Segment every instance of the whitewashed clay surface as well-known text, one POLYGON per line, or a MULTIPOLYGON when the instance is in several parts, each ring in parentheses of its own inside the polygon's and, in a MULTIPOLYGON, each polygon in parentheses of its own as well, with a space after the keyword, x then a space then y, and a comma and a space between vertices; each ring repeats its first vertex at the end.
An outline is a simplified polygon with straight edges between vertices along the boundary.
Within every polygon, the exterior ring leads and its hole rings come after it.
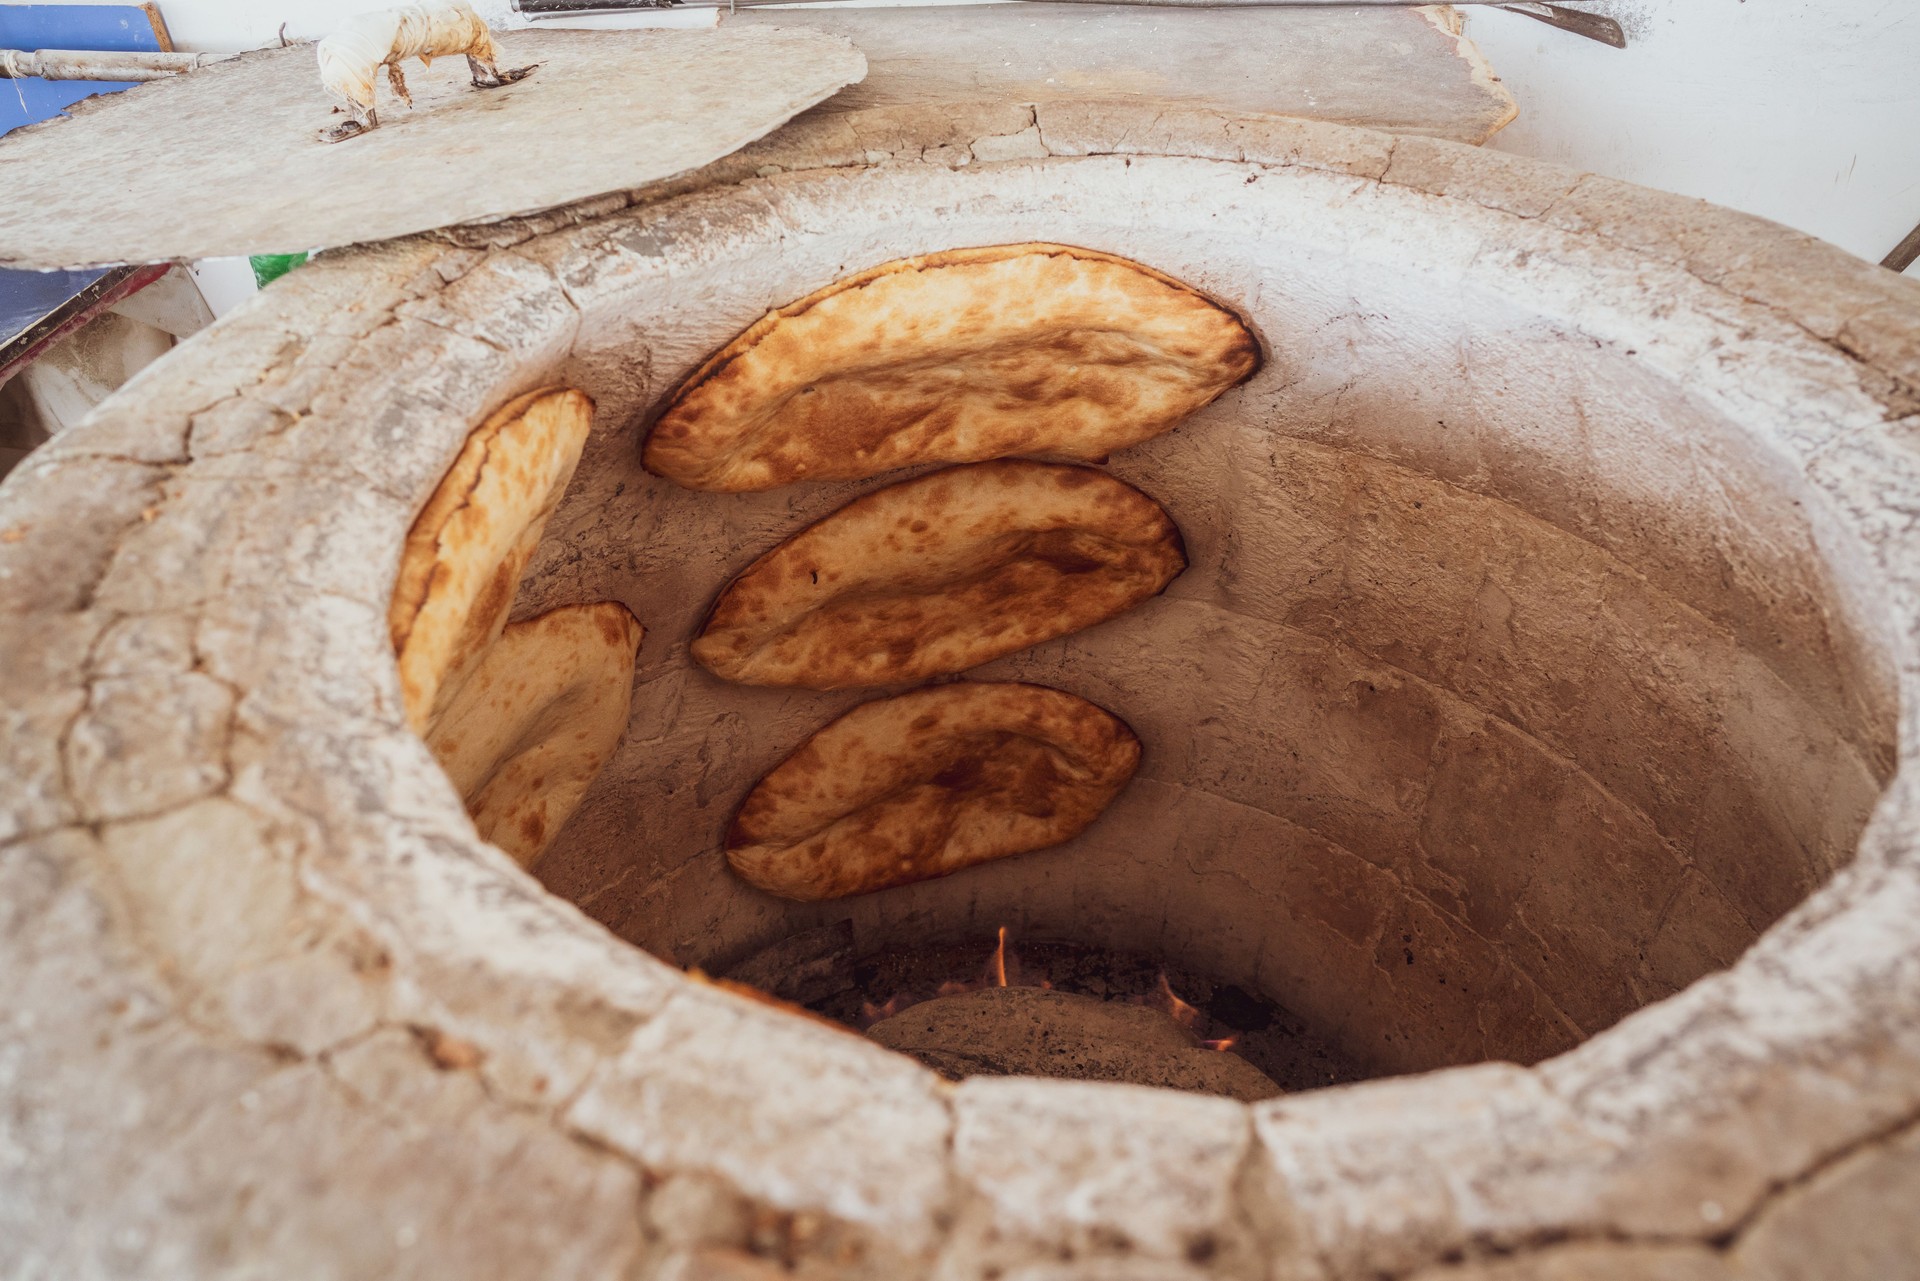
POLYGON ((676 188, 322 257, 160 362, 0 484, 0 1095, 0 1259, 17 1276, 465 1276, 1097 1278, 1881 1278, 1920 1253, 1908 1205, 1920 1191, 1920 794, 1895 765, 1918 735, 1920 290, 1784 229, 1673 198, 1448 143, 1183 108, 1043 106, 896 108, 804 120, 676 188), (691 984, 483 846, 403 714, 383 623, 401 536, 470 428, 503 399, 561 377, 599 399, 598 432, 518 606, 623 598, 649 627, 628 741, 556 848, 547 881, 617 930, 683 962, 748 949, 815 922, 721 879, 709 841, 744 784, 832 710, 832 697, 724 690, 693 676, 678 648, 726 573, 846 495, 828 487, 725 501, 648 483, 633 460, 648 406, 754 315, 848 271, 912 251, 1013 239, 1065 240, 1138 257, 1242 308, 1271 348, 1264 373, 1190 424, 1113 464, 1181 520, 1195 565, 1155 607, 992 669, 1074 687, 1129 717, 1153 753, 1130 804, 1073 846, 847 907, 866 938, 971 927, 1024 903, 1315 1002, 1350 993, 1343 1033, 1386 1068, 1516 1058, 1259 1103, 1035 1080, 943 1082, 863 1040, 691 984), (1610 836, 1520 863, 1491 814, 1551 835, 1597 820, 1610 836), (1463 1005, 1415 987, 1400 937, 1477 985, 1463 1005), (1447 790, 1541 777, 1551 792, 1447 790), (1297 696, 1257 685, 1272 655, 1297 696), (1610 876, 1567 858, 1621 852, 1610 876))

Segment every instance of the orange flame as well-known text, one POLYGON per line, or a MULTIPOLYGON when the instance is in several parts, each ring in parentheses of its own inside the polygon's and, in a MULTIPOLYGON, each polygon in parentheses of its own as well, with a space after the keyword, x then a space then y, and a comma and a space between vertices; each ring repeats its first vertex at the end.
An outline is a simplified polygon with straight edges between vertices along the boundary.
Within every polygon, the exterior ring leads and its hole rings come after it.
MULTIPOLYGON (((981 976, 965 980, 948 980, 939 984, 934 996, 945 997, 972 992, 990 984, 1002 988, 1013 986, 1035 986, 1043 990, 1053 990, 1050 979, 1041 978, 1035 983, 1026 982, 1018 955, 1009 946, 1009 929, 1005 925, 998 927, 996 945, 981 976)), ((1131 1003, 1162 1008, 1180 1026, 1194 1033, 1202 1024, 1203 1012, 1175 994, 1163 970, 1158 977, 1157 997, 1138 995, 1129 998, 1131 1003)), ((881 1006, 863 1000, 861 1010, 863 1026, 870 1026, 924 1000, 909 992, 899 992, 881 1006)), ((1217 1052, 1229 1051, 1237 1044, 1240 1034, 1231 1032, 1221 1038, 1200 1040, 1198 1044, 1217 1052)))
POLYGON ((863 1001, 861 1009, 862 1017, 866 1024, 870 1026, 899 1012, 906 1004, 904 994, 896 994, 884 1004, 877 1006, 869 1001, 863 1001))
POLYGON ((1181 1027, 1191 1030, 1197 1023, 1200 1017, 1198 1009, 1178 997, 1172 990, 1166 975, 1163 971, 1158 978, 1160 992, 1166 1003, 1168 1013, 1181 1027))
MULTIPOLYGON (((1008 946, 1009 928, 1001 925, 998 929, 996 946, 980 976, 971 979, 943 981, 935 990, 934 997, 946 997, 975 991, 990 984, 1003 988, 1015 985, 1021 977, 1018 956, 1008 946)), ((922 998, 905 991, 894 994, 884 1005, 875 1005, 869 1001, 862 1001, 862 1018, 865 1026, 869 1026, 919 1002, 922 998)), ((1051 987, 1050 983, 1042 981, 1041 987, 1051 987)))

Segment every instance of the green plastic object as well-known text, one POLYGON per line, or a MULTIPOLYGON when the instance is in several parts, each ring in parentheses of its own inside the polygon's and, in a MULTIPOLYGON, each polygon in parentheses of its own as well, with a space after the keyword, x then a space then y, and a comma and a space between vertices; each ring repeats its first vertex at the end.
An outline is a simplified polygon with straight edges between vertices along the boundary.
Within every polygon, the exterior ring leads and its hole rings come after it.
POLYGON ((305 252, 288 254, 254 255, 249 259, 257 286, 263 288, 308 260, 309 254, 305 252))

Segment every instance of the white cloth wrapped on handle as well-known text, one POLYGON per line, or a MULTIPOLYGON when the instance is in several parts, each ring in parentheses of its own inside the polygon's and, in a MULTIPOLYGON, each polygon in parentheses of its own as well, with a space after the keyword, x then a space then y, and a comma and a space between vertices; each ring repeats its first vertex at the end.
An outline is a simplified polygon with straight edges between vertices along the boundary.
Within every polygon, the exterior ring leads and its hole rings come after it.
MULTIPOLYGON (((384 64, 396 68, 407 57, 417 57, 429 65, 433 57, 465 54, 492 71, 497 54, 490 30, 465 0, 440 0, 436 3, 418 4, 362 14, 348 20, 316 46, 322 85, 361 116, 374 107, 376 75, 384 64)), ((404 95, 403 82, 396 80, 395 89, 404 95)))

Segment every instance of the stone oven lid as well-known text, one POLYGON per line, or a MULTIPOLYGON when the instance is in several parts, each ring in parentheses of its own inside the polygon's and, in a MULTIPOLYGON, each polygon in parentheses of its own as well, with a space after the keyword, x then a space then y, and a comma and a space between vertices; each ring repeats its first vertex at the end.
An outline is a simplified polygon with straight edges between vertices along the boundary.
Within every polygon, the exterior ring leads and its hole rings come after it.
POLYGON ((341 119, 321 86, 311 45, 252 52, 184 75, 78 103, 67 116, 0 137, 0 266, 52 269, 312 250, 530 213, 672 177, 729 155, 866 74, 864 56, 844 37, 813 30, 742 27, 713 30, 499 32, 502 67, 539 64, 537 72, 512 86, 474 89, 462 56, 404 67, 414 106, 404 108, 384 82, 378 84, 380 128, 337 144, 321 143, 318 132, 341 119))
POLYGON ((1465 33, 1457 10, 1438 7, 1269 7, 1047 3, 1031 0, 1015 5, 902 5, 886 7, 744 8, 721 16, 723 27, 807 26, 852 38, 868 59, 869 75, 826 105, 826 112, 965 99, 1031 104, 1064 100, 1153 101, 1218 109, 1230 113, 1278 114, 1481 145, 1517 117, 1516 100, 1465 33))

